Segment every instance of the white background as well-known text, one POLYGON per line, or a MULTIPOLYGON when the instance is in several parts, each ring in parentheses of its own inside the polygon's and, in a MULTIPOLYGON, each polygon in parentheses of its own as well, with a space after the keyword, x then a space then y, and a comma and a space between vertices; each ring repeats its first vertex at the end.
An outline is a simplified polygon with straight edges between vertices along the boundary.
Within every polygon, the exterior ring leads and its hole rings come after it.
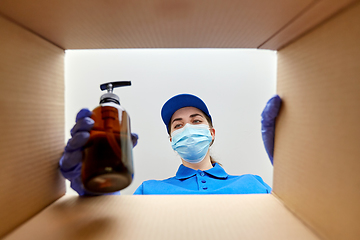
MULTIPOLYGON (((132 131, 139 134, 139 141, 133 152, 134 158, 135 176, 132 184, 120 193, 125 194, 132 194, 144 180, 153 179, 164 179, 174 176, 181 162, 179 156, 172 150, 165 126, 162 121, 160 113, 162 105, 171 97, 180 93, 190 93, 199 96, 207 105, 212 116, 216 135, 215 141, 211 149, 211 154, 216 161, 220 162, 229 174, 238 175, 249 173, 259 175, 272 187, 273 170, 263 145, 261 135, 260 115, 268 99, 275 94, 276 84, 276 72, 277 56, 275 51, 250 49, 121 49, 117 50, 67 50, 65 56, 65 139, 71 138, 69 132, 74 124, 76 114, 82 108, 94 109, 99 103, 99 99, 102 94, 99 87, 101 83, 123 80, 132 81, 132 86, 128 87, 118 88, 114 91, 120 98, 121 105, 125 108, 131 117, 132 131)), ((75 193, 68 189, 68 194, 75 193)))

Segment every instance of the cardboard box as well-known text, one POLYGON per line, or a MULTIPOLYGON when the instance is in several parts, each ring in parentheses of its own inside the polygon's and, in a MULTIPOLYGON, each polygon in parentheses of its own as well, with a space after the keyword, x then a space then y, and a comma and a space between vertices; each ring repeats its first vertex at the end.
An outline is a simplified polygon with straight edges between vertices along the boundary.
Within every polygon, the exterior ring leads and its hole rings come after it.
POLYGON ((358 239, 360 218, 360 176, 357 171, 360 167, 360 128, 358 123, 360 99, 360 44, 360 4, 356 1, 310 1, 260 0, 251 2, 230 0, 194 1, 159 0, 149 1, 48 1, 2 0, 0 4, 0 67, 1 92, 0 197, 0 236, 9 239, 238 239, 358 239), (84 48, 139 48, 162 47, 168 48, 203 47, 260 48, 278 50, 278 92, 284 102, 277 124, 274 169, 273 193, 269 195, 181 196, 106 196, 91 198, 65 197, 64 181, 58 172, 58 161, 63 149, 64 77, 64 50, 84 48))

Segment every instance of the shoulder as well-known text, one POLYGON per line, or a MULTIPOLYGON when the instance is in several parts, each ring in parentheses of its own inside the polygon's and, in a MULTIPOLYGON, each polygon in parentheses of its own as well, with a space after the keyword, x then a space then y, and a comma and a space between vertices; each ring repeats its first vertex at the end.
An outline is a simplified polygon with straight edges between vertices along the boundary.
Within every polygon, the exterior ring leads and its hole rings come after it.
POLYGON ((179 181, 174 177, 172 177, 167 179, 161 180, 147 180, 143 182, 142 183, 136 190, 133 195, 148 194, 163 194, 166 192, 168 192, 168 189, 173 181, 179 181))
POLYGON ((239 177, 239 180, 244 181, 251 185, 253 184, 258 185, 260 185, 265 188, 268 193, 270 193, 272 189, 271 188, 268 184, 266 184, 260 176, 252 174, 245 174, 237 177, 239 177))

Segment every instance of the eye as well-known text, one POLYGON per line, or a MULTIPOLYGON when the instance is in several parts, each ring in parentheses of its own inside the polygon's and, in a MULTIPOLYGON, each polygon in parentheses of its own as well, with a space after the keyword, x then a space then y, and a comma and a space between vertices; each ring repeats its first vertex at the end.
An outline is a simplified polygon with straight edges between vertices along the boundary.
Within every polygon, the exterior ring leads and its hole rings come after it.
POLYGON ((202 120, 196 119, 192 122, 196 124, 197 123, 202 123, 202 120))
POLYGON ((175 124, 173 128, 176 129, 183 127, 182 126, 182 124, 176 124, 176 126, 175 124))

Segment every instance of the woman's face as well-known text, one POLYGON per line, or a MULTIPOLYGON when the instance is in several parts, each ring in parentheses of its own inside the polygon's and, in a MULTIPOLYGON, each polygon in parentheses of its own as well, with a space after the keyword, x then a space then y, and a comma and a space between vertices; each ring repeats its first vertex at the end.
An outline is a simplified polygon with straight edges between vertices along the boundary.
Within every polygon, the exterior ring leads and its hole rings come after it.
MULTIPOLYGON (((188 123, 194 125, 200 124, 204 124, 209 126, 209 124, 206 119, 203 112, 200 110, 194 107, 185 107, 176 111, 173 115, 170 121, 170 127, 171 125, 170 132, 170 137, 172 133, 172 132, 176 130, 180 129, 186 125, 188 123)), ((215 129, 211 128, 210 132, 214 140, 215 134, 215 129)))

